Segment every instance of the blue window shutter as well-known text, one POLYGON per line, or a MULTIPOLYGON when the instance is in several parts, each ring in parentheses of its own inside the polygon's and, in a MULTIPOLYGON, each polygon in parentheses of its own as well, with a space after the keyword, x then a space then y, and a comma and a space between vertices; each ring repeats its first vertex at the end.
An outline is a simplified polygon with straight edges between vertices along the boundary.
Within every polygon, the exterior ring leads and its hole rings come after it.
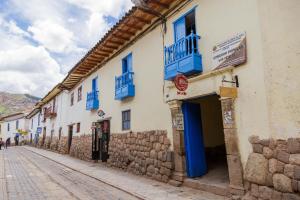
POLYGON ((129 55, 122 59, 122 72, 123 74, 128 72, 132 72, 132 54, 130 53, 129 55))
POLYGON ((131 72, 133 71, 132 66, 132 54, 129 54, 127 57, 127 61, 128 71, 131 72))
POLYGON ((182 17, 179 19, 174 23, 175 41, 176 42, 181 39, 185 37, 186 35, 185 17, 182 17))
POLYGON ((94 78, 92 81, 92 91, 97 91, 98 87, 97 89, 97 78, 94 78))

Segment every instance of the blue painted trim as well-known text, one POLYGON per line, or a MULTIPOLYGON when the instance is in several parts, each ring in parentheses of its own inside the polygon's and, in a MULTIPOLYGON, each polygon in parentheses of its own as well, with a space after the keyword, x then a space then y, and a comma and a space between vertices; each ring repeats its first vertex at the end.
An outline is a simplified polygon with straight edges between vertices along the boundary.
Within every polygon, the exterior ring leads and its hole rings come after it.
MULTIPOLYGON (((175 41, 175 36, 176 38, 175 33, 175 23, 183 18, 187 15, 194 11, 195 11, 195 23, 196 25, 196 9, 198 6, 199 5, 195 5, 195 6, 185 13, 183 14, 173 22, 173 29, 174 43, 175 41)), ((195 34, 197 34, 197 27, 195 26, 195 34)))
POLYGON ((122 59, 122 74, 126 73, 127 72, 132 72, 133 71, 132 67, 133 69, 133 58, 132 53, 131 51, 128 55, 123 58, 122 59), (127 65, 128 70, 126 72, 124 69, 124 63, 126 59, 127 65), (131 67, 129 67, 128 62, 128 57, 131 56, 131 67))

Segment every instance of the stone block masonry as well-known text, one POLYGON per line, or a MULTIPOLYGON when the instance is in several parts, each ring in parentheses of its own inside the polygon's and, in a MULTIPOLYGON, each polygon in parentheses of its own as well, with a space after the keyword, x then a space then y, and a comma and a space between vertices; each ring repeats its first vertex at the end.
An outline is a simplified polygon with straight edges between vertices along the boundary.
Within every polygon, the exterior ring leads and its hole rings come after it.
POLYGON ((92 158, 92 136, 90 135, 83 135, 79 136, 73 136, 70 151, 70 155, 79 159, 84 160, 90 161, 92 158))
POLYGON ((58 145, 59 141, 58 137, 53 137, 50 144, 50 150, 55 151, 59 150, 58 149, 58 145))
POLYGON ((270 199, 277 200, 300 200, 300 138, 291 138, 287 140, 281 140, 267 139, 261 140, 256 136, 251 136, 249 140, 253 148, 253 153, 251 153, 246 164, 245 175, 245 180, 249 182, 248 194, 243 199, 261 199, 266 200, 270 199))
POLYGON ((45 139, 45 141, 43 147, 45 149, 50 149, 51 139, 50 135, 49 137, 48 135, 45 139))
POLYGON ((164 182, 168 182, 171 176, 173 168, 173 153, 170 149, 170 141, 167 137, 167 131, 148 131, 146 132, 131 133, 121 134, 111 134, 110 142, 109 147, 109 151, 110 157, 108 161, 108 165, 119 168, 138 175, 146 175, 156 180, 164 182))
POLYGON ((58 152, 62 154, 67 154, 68 152, 68 146, 67 141, 68 143, 68 137, 64 136, 62 136, 59 141, 58 144, 58 152))

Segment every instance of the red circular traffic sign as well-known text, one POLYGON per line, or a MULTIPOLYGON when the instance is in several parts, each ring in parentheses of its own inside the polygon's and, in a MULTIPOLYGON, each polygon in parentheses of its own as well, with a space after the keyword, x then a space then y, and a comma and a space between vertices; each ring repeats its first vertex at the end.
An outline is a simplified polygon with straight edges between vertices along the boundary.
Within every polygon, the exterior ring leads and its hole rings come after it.
POLYGON ((183 91, 187 90, 188 86, 188 81, 187 77, 182 74, 180 74, 176 76, 174 80, 175 86, 179 91, 183 91))

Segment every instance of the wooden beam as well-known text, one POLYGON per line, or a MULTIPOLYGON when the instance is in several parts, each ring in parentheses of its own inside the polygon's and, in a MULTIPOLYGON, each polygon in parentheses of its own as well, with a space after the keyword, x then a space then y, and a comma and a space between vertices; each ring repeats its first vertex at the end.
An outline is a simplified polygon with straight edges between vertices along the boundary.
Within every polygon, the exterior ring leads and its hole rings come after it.
POLYGON ((101 45, 106 48, 114 50, 119 48, 118 47, 118 46, 111 45, 105 44, 101 45))
POLYGON ((106 53, 111 54, 113 51, 108 50, 104 49, 100 49, 97 51, 100 52, 98 51, 106 53))
POLYGON ((151 22, 151 20, 147 20, 137 16, 132 16, 132 18, 134 18, 136 20, 145 24, 150 24, 151 22))
POLYGON ((137 33, 131 31, 122 29, 119 29, 117 30, 128 35, 133 36, 137 33))
POLYGON ((93 58, 89 56, 89 57, 85 59, 89 61, 94 61, 99 62, 99 59, 93 58))
POLYGON ((135 25, 125 23, 121 25, 123 25, 123 26, 134 29, 138 31, 142 29, 144 27, 133 26, 135 25))
POLYGON ((94 51, 93 54, 105 57, 109 56, 109 54, 96 51, 94 51))
POLYGON ((153 11, 148 9, 142 8, 139 7, 138 9, 143 12, 150 15, 157 17, 159 17, 159 12, 153 11))
POLYGON ((108 43, 116 44, 118 45, 122 45, 126 42, 120 42, 109 40, 108 39, 108 43))
POLYGON ((169 9, 169 5, 165 3, 163 3, 157 0, 151 0, 148 2, 156 5, 160 7, 165 9, 169 9))
POLYGON ((117 34, 113 34, 113 35, 115 38, 120 39, 124 41, 127 41, 131 38, 129 37, 125 37, 117 34))

